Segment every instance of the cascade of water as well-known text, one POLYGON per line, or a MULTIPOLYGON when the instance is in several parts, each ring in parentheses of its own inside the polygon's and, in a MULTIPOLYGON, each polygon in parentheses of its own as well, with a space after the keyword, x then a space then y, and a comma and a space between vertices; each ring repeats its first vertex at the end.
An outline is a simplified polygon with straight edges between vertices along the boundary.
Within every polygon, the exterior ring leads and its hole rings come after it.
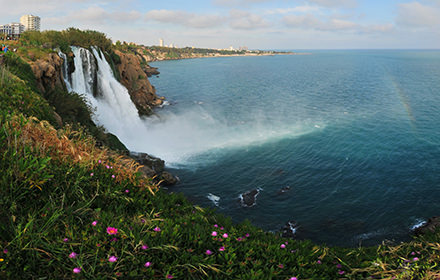
POLYGON ((71 87, 70 77, 68 71, 68 66, 67 57, 63 52, 59 51, 58 54, 63 60, 63 65, 62 72, 64 80, 67 89, 70 93, 72 90, 72 85, 71 87))
POLYGON ((111 68, 101 51, 95 48, 92 48, 93 53, 86 49, 78 47, 72 47, 74 55, 75 70, 72 74, 72 91, 84 96, 88 102, 94 109, 94 119, 96 123, 103 126, 110 132, 114 134, 131 150, 144 151, 144 149, 135 136, 146 130, 145 126, 138 114, 136 107, 132 102, 129 95, 128 90, 115 79, 111 68), (95 88, 99 94, 96 97, 93 93, 95 88))

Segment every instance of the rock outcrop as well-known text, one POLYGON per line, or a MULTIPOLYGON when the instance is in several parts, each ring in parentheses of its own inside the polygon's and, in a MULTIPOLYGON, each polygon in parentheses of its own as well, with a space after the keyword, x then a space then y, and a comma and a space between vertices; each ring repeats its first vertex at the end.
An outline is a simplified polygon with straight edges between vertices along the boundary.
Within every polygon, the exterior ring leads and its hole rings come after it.
POLYGON ((436 217, 429 218, 427 222, 421 225, 421 226, 414 229, 414 234, 417 235, 422 235, 428 233, 434 233, 435 231, 440 229, 440 216, 436 216, 436 217))
POLYGON ((128 90, 132 100, 138 110, 140 115, 151 115, 153 107, 161 105, 164 98, 157 96, 155 88, 150 83, 148 79, 148 73, 141 64, 141 58, 134 54, 128 53, 123 53, 119 51, 114 51, 120 58, 120 63, 116 65, 120 74, 120 81, 128 90))
POLYGON ((240 201, 243 207, 251 207, 256 205, 256 198, 260 192, 259 189, 254 189, 250 191, 248 191, 240 195, 240 201))
POLYGON ((47 92, 53 90, 58 87, 62 88, 64 85, 62 74, 62 70, 63 60, 55 53, 51 53, 47 56, 30 63, 31 68, 35 76, 37 81, 37 85, 38 89, 42 92, 47 92))
POLYGON ((132 152, 129 156, 135 160, 143 166, 140 170, 142 173, 148 177, 155 178, 155 181, 167 186, 174 185, 178 182, 178 178, 170 173, 164 170, 165 166, 164 161, 159 158, 154 157, 145 153, 136 153, 132 152))

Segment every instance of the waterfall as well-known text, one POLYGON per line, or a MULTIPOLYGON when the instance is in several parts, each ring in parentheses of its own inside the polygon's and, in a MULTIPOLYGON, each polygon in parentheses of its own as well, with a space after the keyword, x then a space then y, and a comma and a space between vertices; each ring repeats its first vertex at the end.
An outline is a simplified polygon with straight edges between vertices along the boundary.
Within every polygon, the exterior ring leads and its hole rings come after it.
POLYGON ((63 65, 62 72, 64 80, 66 87, 69 92, 72 91, 72 87, 71 85, 70 78, 68 70, 68 66, 67 57, 63 52, 59 51, 58 54, 63 60, 63 65))
POLYGON ((144 147, 138 137, 139 133, 143 133, 147 130, 144 123, 141 119, 135 106, 132 102, 127 89, 115 79, 111 68, 105 58, 104 54, 98 49, 92 48, 93 53, 86 49, 79 47, 71 47, 74 54, 75 71, 71 73, 72 77, 72 91, 83 96, 94 110, 94 120, 98 125, 102 125, 106 130, 116 135, 126 145, 128 149, 135 151, 144 151, 144 147))

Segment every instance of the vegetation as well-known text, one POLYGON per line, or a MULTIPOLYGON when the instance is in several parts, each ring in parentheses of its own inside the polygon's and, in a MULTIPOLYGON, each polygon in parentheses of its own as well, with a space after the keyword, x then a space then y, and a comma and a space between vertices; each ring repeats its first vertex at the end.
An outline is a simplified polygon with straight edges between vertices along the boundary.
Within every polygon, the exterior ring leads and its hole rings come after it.
POLYGON ((375 247, 345 248, 318 245, 311 242, 285 239, 276 234, 264 232, 247 222, 238 224, 210 209, 203 209, 191 203, 181 195, 163 191, 150 179, 139 173, 140 166, 132 160, 112 150, 98 145, 99 140, 87 128, 91 112, 80 96, 60 90, 40 94, 31 87, 34 80, 29 74, 29 69, 20 57, 8 56, 0 67, 0 218, 0 279, 134 279, 377 279, 440 279, 440 232, 414 238, 411 242, 396 245, 384 244, 375 247), (55 110, 68 124, 56 129, 55 110))

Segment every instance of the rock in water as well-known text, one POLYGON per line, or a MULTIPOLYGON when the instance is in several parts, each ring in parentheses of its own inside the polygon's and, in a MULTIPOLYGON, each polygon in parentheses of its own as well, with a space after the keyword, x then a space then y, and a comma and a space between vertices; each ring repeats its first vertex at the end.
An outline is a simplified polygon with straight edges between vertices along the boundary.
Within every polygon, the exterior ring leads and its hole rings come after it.
POLYGON ((282 188, 278 191, 278 194, 283 194, 287 192, 291 189, 290 186, 286 186, 282 188))
POLYGON ((440 216, 436 216, 436 217, 429 218, 427 222, 418 227, 414 229, 414 234, 417 235, 422 235, 428 233, 433 233, 437 230, 440 229, 440 216))
POLYGON ((178 180, 175 176, 170 173, 166 171, 163 171, 161 175, 163 181, 165 185, 175 185, 178 181, 178 180))
POLYGON ((240 200, 242 205, 246 207, 251 207, 256 205, 256 198, 259 193, 259 191, 258 189, 254 189, 250 191, 248 191, 240 195, 240 200))
POLYGON ((286 224, 283 228, 281 232, 282 232, 282 237, 287 238, 294 238, 296 234, 298 226, 298 224, 294 221, 290 221, 286 223, 286 224))

